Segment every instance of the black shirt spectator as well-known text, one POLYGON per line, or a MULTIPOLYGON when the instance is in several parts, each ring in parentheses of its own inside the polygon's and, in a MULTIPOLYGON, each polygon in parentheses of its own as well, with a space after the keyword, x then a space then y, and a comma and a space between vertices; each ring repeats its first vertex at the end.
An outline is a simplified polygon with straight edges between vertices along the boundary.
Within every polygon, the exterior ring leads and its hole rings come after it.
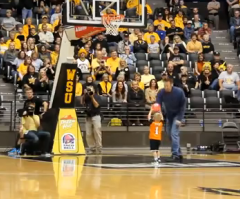
POLYGON ((100 105, 97 108, 94 106, 92 100, 88 94, 86 93, 83 97, 85 108, 86 106, 86 113, 87 117, 93 117, 99 115, 101 115, 101 111, 100 113, 101 109, 100 104, 101 104, 101 100, 100 96, 94 93, 93 96, 93 97, 97 102, 100 105))
POLYGON ((125 60, 120 60, 120 65, 121 66, 117 67, 115 75, 115 79, 117 79, 118 75, 120 74, 124 75, 125 81, 129 81, 130 79, 130 75, 129 66, 128 68, 127 64, 125 60))
POLYGON ((38 82, 37 83, 38 79, 38 73, 35 72, 35 70, 34 66, 30 65, 29 65, 27 74, 23 76, 22 82, 24 87, 26 88, 30 88, 28 87, 32 88, 33 91, 37 91, 37 86, 36 86, 38 82))
POLYGON ((202 46, 203 50, 202 53, 204 54, 213 53, 214 51, 214 46, 211 42, 210 40, 209 42, 209 35, 204 35, 203 38, 202 46))
POLYGON ((173 40, 174 35, 179 35, 181 38, 183 35, 183 30, 180 28, 175 26, 175 22, 173 19, 171 22, 171 27, 166 31, 166 35, 170 38, 170 41, 174 41, 173 40))
POLYGON ((167 73, 167 76, 170 78, 172 78, 175 86, 178 86, 179 81, 178 74, 175 70, 174 72, 174 68, 173 64, 169 63, 167 67, 167 71, 166 69, 167 73))
POLYGON ((188 80, 187 82, 188 78, 187 74, 183 74, 185 75, 181 75, 181 78, 179 82, 179 87, 182 88, 185 94, 185 97, 188 97, 186 98, 190 97, 191 91, 191 86, 189 82, 188 80))
POLYGON ((169 58, 169 62, 173 64, 174 66, 174 70, 177 74, 178 73, 180 72, 180 68, 183 64, 184 63, 184 59, 182 55, 179 54, 179 47, 177 46, 175 46, 173 50, 174 52, 174 54, 171 54, 169 58))
POLYGON ((50 59, 46 58, 45 60, 44 58, 44 62, 43 66, 40 67, 39 71, 45 71, 48 78, 48 80, 54 80, 55 74, 55 70, 56 70, 54 66, 51 65, 50 59))
POLYGON ((142 39, 143 35, 142 37, 142 33, 139 33, 138 36, 138 40, 134 41, 134 44, 133 49, 134 53, 147 53, 148 47, 148 46, 147 42, 142 39))
POLYGON ((201 73, 199 77, 199 82, 201 90, 209 89, 210 86, 213 81, 212 73, 211 73, 209 68, 207 65, 201 73))
POLYGON ((129 89, 128 96, 128 102, 132 104, 139 105, 144 103, 145 101, 145 95, 143 90, 138 87, 138 83, 135 81, 133 81, 132 84, 132 88, 129 89))
POLYGON ((101 33, 100 32, 96 40, 94 40, 91 47, 93 48, 91 49, 96 49, 96 46, 99 42, 101 46, 101 47, 106 49, 107 52, 109 52, 109 48, 107 40, 105 40, 103 34, 101 33))
POLYGON ((28 37, 27 36, 27 41, 29 38, 33 38, 35 42, 35 44, 39 44, 39 38, 40 40, 39 36, 36 31, 35 28, 31 28, 30 31, 30 33, 28 37))

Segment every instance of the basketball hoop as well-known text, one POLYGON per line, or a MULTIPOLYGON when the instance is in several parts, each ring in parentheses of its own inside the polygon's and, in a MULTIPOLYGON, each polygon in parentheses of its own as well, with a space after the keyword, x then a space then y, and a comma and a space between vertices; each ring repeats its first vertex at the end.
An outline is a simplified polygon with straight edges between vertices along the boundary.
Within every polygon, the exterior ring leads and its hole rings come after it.
POLYGON ((102 22, 104 26, 106 29, 106 34, 113 35, 118 35, 118 29, 121 23, 124 19, 125 18, 124 15, 120 15, 106 14, 102 16, 102 22))

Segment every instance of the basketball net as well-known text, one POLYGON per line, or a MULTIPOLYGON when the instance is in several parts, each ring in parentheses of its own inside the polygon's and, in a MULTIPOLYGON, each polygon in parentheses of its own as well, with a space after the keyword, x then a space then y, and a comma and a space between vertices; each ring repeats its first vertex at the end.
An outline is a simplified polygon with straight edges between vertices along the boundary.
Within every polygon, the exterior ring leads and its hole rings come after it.
POLYGON ((118 15, 110 14, 106 14, 102 16, 102 22, 104 26, 106 29, 106 34, 113 35, 115 36, 118 35, 118 29, 121 23, 124 19, 124 15, 118 15))

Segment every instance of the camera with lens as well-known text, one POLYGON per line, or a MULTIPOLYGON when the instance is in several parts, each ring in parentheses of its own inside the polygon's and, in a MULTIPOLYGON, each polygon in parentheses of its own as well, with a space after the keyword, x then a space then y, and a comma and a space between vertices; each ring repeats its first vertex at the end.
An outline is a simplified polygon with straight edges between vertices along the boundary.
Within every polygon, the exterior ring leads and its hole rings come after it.
POLYGON ((32 116, 34 113, 35 107, 34 107, 30 105, 29 105, 26 107, 26 111, 28 116, 32 116))
POLYGON ((92 90, 88 88, 87 90, 87 94, 91 96, 92 94, 93 96, 93 91, 92 90))

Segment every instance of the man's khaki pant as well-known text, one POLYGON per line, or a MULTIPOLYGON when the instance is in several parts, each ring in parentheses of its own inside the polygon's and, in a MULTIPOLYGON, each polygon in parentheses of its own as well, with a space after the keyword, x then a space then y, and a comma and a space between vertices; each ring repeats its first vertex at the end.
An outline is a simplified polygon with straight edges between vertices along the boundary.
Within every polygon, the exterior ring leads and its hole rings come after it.
POLYGON ((101 119, 100 115, 99 115, 92 117, 88 117, 86 120, 86 140, 88 145, 90 149, 90 150, 94 150, 101 151, 102 147, 102 140, 101 123, 101 119))

